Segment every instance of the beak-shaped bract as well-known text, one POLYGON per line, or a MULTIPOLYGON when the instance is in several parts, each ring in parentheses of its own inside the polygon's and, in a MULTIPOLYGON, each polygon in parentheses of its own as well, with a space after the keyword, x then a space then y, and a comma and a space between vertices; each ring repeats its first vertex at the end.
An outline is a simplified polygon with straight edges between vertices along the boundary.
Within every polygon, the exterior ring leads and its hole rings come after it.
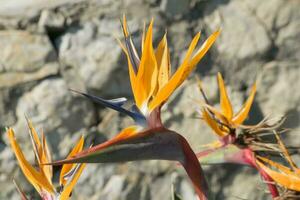
MULTIPOLYGON (((32 125, 32 124, 28 119, 29 132, 32 142, 36 160, 37 160, 37 168, 33 167, 26 159, 20 147, 15 138, 14 132, 12 128, 8 128, 8 137, 12 148, 18 161, 20 167, 23 173, 27 179, 35 188, 43 199, 52 199, 67 200, 71 194, 72 190, 83 170, 86 164, 63 165, 60 178, 60 182, 62 190, 57 192, 52 182, 52 165, 45 165, 43 164, 51 162, 51 159, 49 150, 44 134, 42 134, 42 140, 40 140, 36 131, 32 125)), ((68 157, 80 152, 82 149, 84 140, 82 136, 78 143, 75 147, 71 152, 68 157)))
POLYGON ((197 193, 200 199, 207 199, 208 195, 208 188, 201 168, 196 156, 185 139, 180 135, 172 131, 162 128, 146 130, 138 133, 136 128, 132 127, 123 130, 114 138, 104 143, 95 146, 83 151, 80 153, 74 156, 61 161, 54 162, 53 164, 83 163, 108 163, 123 162, 143 160, 167 160, 180 162, 185 168, 195 187, 197 193))

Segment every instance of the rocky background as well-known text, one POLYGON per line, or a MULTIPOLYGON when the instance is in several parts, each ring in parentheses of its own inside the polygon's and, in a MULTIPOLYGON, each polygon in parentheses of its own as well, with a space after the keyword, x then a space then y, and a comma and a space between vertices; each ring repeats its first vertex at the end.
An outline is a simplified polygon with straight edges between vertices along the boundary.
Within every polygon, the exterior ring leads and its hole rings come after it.
MULTIPOLYGON (((25 191, 35 199, 36 194, 32 186, 27 183, 18 167, 4 133, 7 126, 13 126, 17 137, 28 159, 34 160, 24 115, 28 116, 39 130, 44 129, 55 159, 63 158, 80 135, 84 134, 87 139, 87 144, 98 143, 112 137, 120 130, 133 122, 115 112, 96 105, 81 97, 68 91, 69 88, 88 92, 106 98, 114 98, 124 96, 132 99, 125 58, 114 37, 122 37, 119 20, 124 12, 127 16, 130 30, 137 42, 140 41, 143 22, 149 22, 152 16, 155 20, 155 44, 160 39, 167 28, 171 50, 173 71, 176 69, 191 39, 198 31, 202 31, 202 41, 220 26, 223 31, 217 42, 198 66, 196 71, 172 97, 164 109, 163 119, 168 126, 185 135, 196 151, 203 144, 213 140, 211 132, 205 124, 195 117, 196 106, 193 100, 201 95, 196 90, 195 73, 200 76, 212 102, 218 103, 218 90, 215 76, 218 71, 222 72, 228 85, 229 94, 234 103, 235 109, 239 109, 245 99, 253 82, 258 79, 258 92, 248 123, 254 123, 266 116, 278 117, 287 114, 288 119, 285 125, 294 130, 284 139, 292 145, 300 145, 299 125, 300 117, 300 41, 300 1, 296 0, 125 0, 118 1, 110 0, 47 0, 0 0, 0 175, 0 199, 19 199, 11 178, 16 178, 25 191)), ((149 161, 122 164, 89 165, 82 176, 73 194, 73 199, 133 200, 170 199, 171 183, 174 183, 176 190, 187 200, 195 199, 194 191, 184 172, 173 163, 160 161, 149 161)), ((249 168, 230 165, 205 167, 207 178, 217 199, 268 199, 262 181, 255 171, 249 168)))

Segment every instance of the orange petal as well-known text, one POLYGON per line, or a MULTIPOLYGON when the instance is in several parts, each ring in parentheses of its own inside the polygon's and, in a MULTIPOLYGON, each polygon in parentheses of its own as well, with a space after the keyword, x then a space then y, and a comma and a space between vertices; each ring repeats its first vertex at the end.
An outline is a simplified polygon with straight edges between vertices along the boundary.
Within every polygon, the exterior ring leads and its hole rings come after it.
POLYGON ((210 48, 215 41, 219 35, 220 33, 220 29, 218 30, 211 35, 209 37, 201 46, 194 56, 193 57, 191 61, 190 62, 190 66, 193 67, 200 61, 210 48))
POLYGON ((271 160, 264 157, 258 156, 256 157, 258 158, 272 167, 276 168, 276 169, 281 171, 282 172, 286 174, 293 175, 294 173, 295 172, 291 171, 291 169, 285 166, 271 160))
POLYGON ((220 112, 215 108, 207 104, 202 104, 203 107, 207 109, 214 114, 216 118, 226 125, 230 126, 230 123, 226 117, 220 112))
POLYGON ((230 121, 232 119, 233 113, 232 106, 228 97, 228 95, 225 86, 224 81, 221 74, 219 72, 218 75, 218 81, 220 92, 220 103, 223 115, 230 121))
POLYGON ((246 119, 248 115, 252 104, 255 96, 256 90, 256 83, 255 83, 252 88, 249 96, 246 102, 237 114, 233 117, 232 121, 236 124, 238 125, 243 123, 245 119, 246 119))
POLYGON ((27 118, 27 123, 30 130, 29 132, 32 143, 34 149, 35 155, 39 165, 39 168, 44 175, 47 179, 49 183, 52 183, 52 166, 47 166, 41 164, 43 163, 48 163, 51 161, 50 156, 49 150, 45 139, 44 134, 42 134, 42 144, 41 141, 39 139, 38 134, 33 126, 32 122, 28 119, 27 118))
POLYGON ((34 168, 29 163, 24 156, 15 138, 13 130, 9 127, 8 133, 8 137, 12 148, 18 161, 20 167, 23 173, 29 182, 35 187, 38 192, 41 192, 41 188, 51 193, 54 193, 54 189, 52 185, 48 181, 46 177, 45 177, 43 173, 39 172, 34 168))
POLYGON ((202 112, 203 118, 207 123, 214 131, 219 137, 222 137, 228 135, 228 133, 222 131, 219 127, 217 122, 213 119, 211 117, 208 112, 207 112, 204 108, 202 112))
POLYGON ((159 90, 165 86, 168 83, 170 74, 170 60, 169 51, 167 43, 166 34, 165 34, 163 38, 159 44, 157 49, 156 52, 156 58, 158 66, 158 71, 159 69, 158 76, 158 90, 159 90))
POLYGON ((135 72, 131 62, 129 54, 127 51, 127 50, 118 38, 116 38, 120 46, 125 54, 127 58, 128 68, 132 90, 136 104, 141 106, 144 101, 145 92, 144 91, 140 84, 137 81, 136 73, 135 72))
POLYGON ((59 199, 62 200, 67 200, 69 199, 73 189, 79 178, 82 173, 83 169, 85 168, 86 164, 78 164, 79 168, 78 169, 75 173, 71 179, 71 180, 64 188, 61 194, 59 199))
POLYGON ((263 164, 261 162, 257 161, 257 164, 278 184, 279 184, 291 190, 300 191, 300 177, 294 174, 286 174, 275 171, 267 167, 263 164))
POLYGON ((128 37, 129 36, 127 24, 126 16, 127 15, 123 14, 123 18, 122 29, 125 37, 128 37))
POLYGON ((152 40, 153 18, 152 20, 148 28, 148 29, 145 40, 144 49, 141 58, 141 60, 139 68, 137 75, 137 79, 138 83, 142 85, 145 91, 145 95, 142 104, 137 104, 137 106, 141 109, 143 103, 145 103, 151 96, 157 85, 157 77, 158 73, 157 64, 153 47, 152 42, 152 41, 152 40))
MULTIPOLYGON (((49 148, 48 146, 45 138, 44 133, 42 133, 42 145, 43 153, 41 159, 41 163, 49 163, 51 162, 51 158, 49 148)), ((50 165, 46 165, 40 164, 40 167, 44 173, 50 183, 52 183, 52 174, 53 176, 52 166, 50 165)))
POLYGON ((39 164, 41 163, 40 160, 41 157, 43 152, 41 143, 39 139, 38 135, 32 124, 32 122, 28 119, 26 118, 29 129, 29 133, 32 143, 32 145, 34 149, 35 156, 39 164))
MULTIPOLYGON (((77 165, 75 164, 64 164, 62 167, 60 174, 60 185, 65 185, 67 181, 64 178, 65 175, 69 172, 70 172, 71 169, 77 165)), ((81 151, 82 151, 84 143, 84 138, 82 135, 79 140, 75 146, 72 150, 67 157, 68 158, 70 158, 81 151)))
POLYGON ((200 33, 198 33, 193 39, 190 45, 183 62, 167 84, 161 89, 153 99, 149 106, 149 110, 151 111, 158 106, 159 106, 169 98, 169 97, 173 92, 187 77, 191 71, 191 69, 189 65, 189 60, 190 62, 191 55, 197 44, 200 37, 200 33))

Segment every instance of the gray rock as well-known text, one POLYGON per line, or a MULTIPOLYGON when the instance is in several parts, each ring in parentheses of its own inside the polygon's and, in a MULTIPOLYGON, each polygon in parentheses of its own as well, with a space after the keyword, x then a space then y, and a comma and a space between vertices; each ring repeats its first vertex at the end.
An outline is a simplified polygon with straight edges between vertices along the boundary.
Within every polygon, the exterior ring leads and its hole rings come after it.
POLYGON ((27 131, 27 125, 25 119, 24 114, 33 122, 37 130, 43 130, 47 137, 49 143, 53 146, 54 158, 65 156, 69 150, 64 144, 72 142, 75 133, 79 134, 79 130, 83 134, 82 130, 84 127, 88 127, 95 123, 95 116, 93 107, 89 102, 82 98, 74 96, 68 91, 68 87, 62 79, 56 78, 51 78, 43 81, 29 92, 25 94, 20 98, 16 107, 16 113, 18 120, 17 124, 14 127, 18 135, 22 138, 27 140, 29 138, 24 134, 19 134, 27 131))
POLYGON ((211 13, 205 17, 205 21, 210 30, 214 31, 221 27, 222 33, 218 39, 216 45, 218 52, 226 58, 231 59, 241 59, 250 58, 255 56, 262 55, 267 52, 271 45, 271 42, 265 29, 251 12, 247 6, 243 1, 234 0, 227 3, 229 4, 220 6, 211 13))
POLYGON ((189 10, 190 2, 190 0, 162 0, 161 3, 160 7, 164 14, 166 14, 173 17, 184 14, 185 13, 189 10))
MULTIPOLYGON (((76 79, 71 81, 70 85, 75 84, 71 82, 82 82, 88 90, 101 90, 101 96, 116 96, 121 94, 125 91, 130 91, 128 77, 124 76, 127 72, 127 64, 120 64, 121 50, 116 40, 111 35, 107 36, 101 34, 97 35, 95 24, 91 23, 86 23, 80 29, 66 33, 60 40, 59 49, 59 54, 61 62, 66 66, 73 68, 73 72, 76 73, 76 79), (114 78, 111 77, 113 73, 114 78)), ((102 31, 105 31, 104 26, 102 31)))
POLYGON ((32 34, 25 31, 20 31, 11 30, 7 31, 0 31, 0 35, 1 39, 0 43, 0 47, 2 50, 0 53, 0 73, 7 72, 33 72, 40 69, 47 63, 56 61, 56 54, 47 36, 39 34, 32 34))

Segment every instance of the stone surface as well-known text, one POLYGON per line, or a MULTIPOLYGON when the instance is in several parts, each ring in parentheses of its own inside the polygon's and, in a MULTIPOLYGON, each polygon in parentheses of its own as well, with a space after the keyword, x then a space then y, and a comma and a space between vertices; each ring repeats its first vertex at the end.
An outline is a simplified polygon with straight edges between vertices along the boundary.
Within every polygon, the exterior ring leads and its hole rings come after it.
POLYGON ((0 73, 7 72, 32 72, 37 70, 43 67, 44 63, 53 61, 54 62, 57 60, 55 52, 47 36, 39 34, 32 34, 28 32, 24 31, 16 31, 11 30, 7 31, 0 31, 0 35, 1 39, 0 43, 0 47, 2 50, 0 54, 0 73))
POLYGON ((92 126, 95 122, 95 117, 93 108, 91 103, 82 98, 75 96, 70 92, 64 80, 57 78, 52 78, 43 81, 29 92, 25 94, 20 98, 16 107, 16 113, 18 121, 14 127, 15 130, 23 141, 28 138, 26 134, 22 134, 27 127, 24 114, 34 123, 37 130, 43 130, 46 134, 49 142, 55 151, 54 155, 61 156, 66 155, 69 149, 65 148, 66 143, 72 142, 75 133, 79 133, 84 134, 84 129, 92 126))
MULTIPOLYGON (((38 196, 22 175, 4 134, 5 127, 12 126, 15 130, 17 138, 28 159, 33 162, 32 147, 28 139, 25 115, 31 119, 38 131, 44 130, 55 159, 64 158, 81 134, 85 134, 87 145, 100 143, 114 136, 123 128, 133 124, 132 120, 113 111, 94 104, 79 95, 69 92, 69 88, 84 91, 107 98, 114 98, 124 96, 129 99, 128 106, 132 103, 132 97, 128 74, 126 58, 114 37, 122 38, 119 20, 124 12, 127 16, 129 28, 136 44, 140 43, 143 21, 147 23, 154 17, 154 39, 155 47, 167 28, 173 74, 182 59, 193 36, 198 32, 202 31, 201 42, 216 29, 221 28, 222 32, 216 43, 186 82, 171 96, 168 102, 163 108, 163 120, 168 127, 184 135, 196 152, 205 143, 215 139, 209 128, 198 118, 196 101, 201 99, 194 76, 199 74, 210 101, 218 108, 219 98, 215 72, 222 71, 235 112, 239 109, 248 96, 252 84, 257 80, 258 86, 255 101, 247 123, 254 123, 271 114, 273 118, 282 115, 287 115, 286 127, 294 130, 284 138, 290 145, 299 146, 300 98, 299 94, 300 76, 299 16, 300 4, 298 0, 274 0, 270 1, 252 0, 213 0, 209 1, 195 0, 128 0, 120 1, 106 0, 74 1, 66 0, 60 1, 54 0, 47 4, 39 0, 30 1, 20 0, 0 1, 0 48, 0 184, 1 190, 0 199, 17 199, 18 195, 11 180, 14 176, 24 190, 34 198, 38 196)), ((175 189, 186 200, 196 199, 192 186, 184 171, 173 162, 159 161, 146 161, 117 164, 88 165, 73 193, 72 199, 82 200, 86 199, 129 200, 171 199, 171 183, 175 189)), ((222 199, 269 199, 268 195, 264 193, 264 186, 259 176, 253 169, 232 165, 205 166, 206 177, 217 200, 222 199)), ((300 160, 296 154, 295 161, 300 160)))

